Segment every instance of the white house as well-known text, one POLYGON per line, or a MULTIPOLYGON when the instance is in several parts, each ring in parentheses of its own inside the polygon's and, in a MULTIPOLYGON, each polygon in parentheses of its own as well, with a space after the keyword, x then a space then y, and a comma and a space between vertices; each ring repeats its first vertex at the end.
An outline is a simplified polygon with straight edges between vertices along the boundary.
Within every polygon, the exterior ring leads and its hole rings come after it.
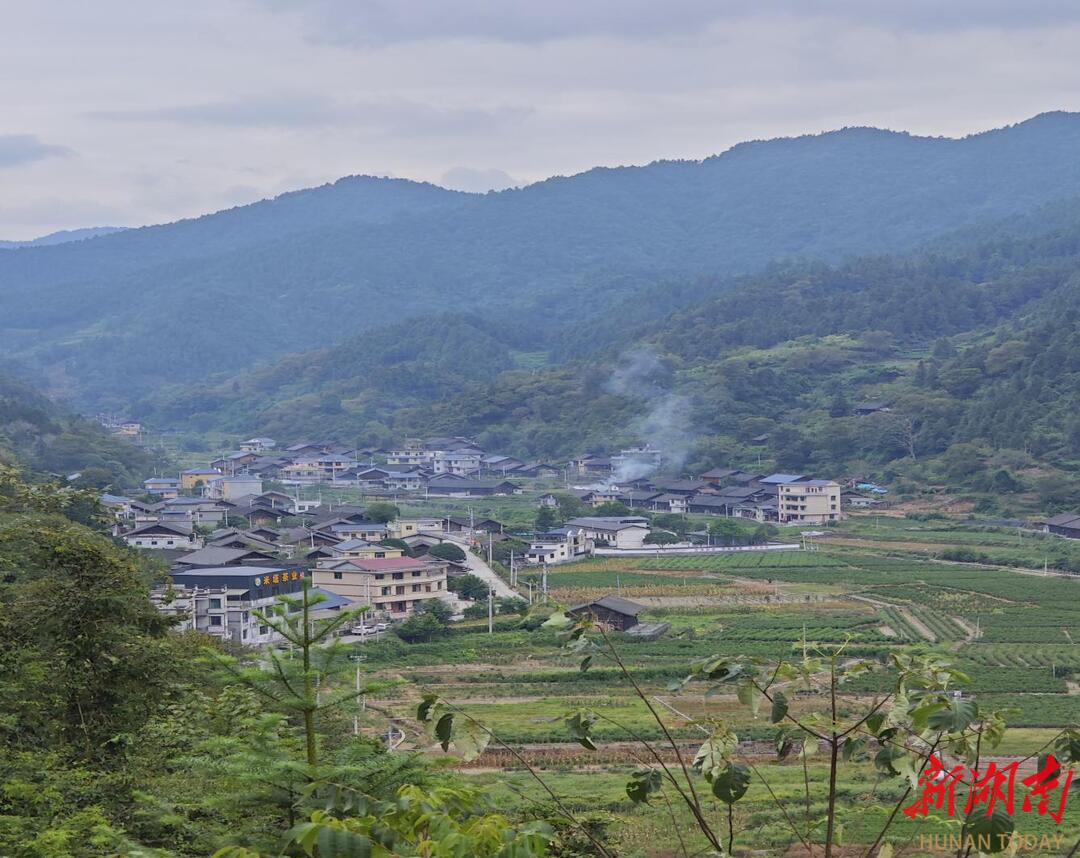
POLYGON ((159 522, 151 522, 120 535, 122 539, 131 547, 147 549, 183 549, 191 551, 202 547, 202 541, 189 525, 159 522))
POLYGON ((648 518, 636 516, 623 516, 621 517, 584 517, 572 519, 567 522, 567 526, 581 529, 586 538, 592 540, 595 544, 624 549, 644 547, 644 539, 650 530, 648 518))
POLYGON ((211 479, 208 488, 208 496, 217 499, 231 500, 248 495, 260 495, 263 491, 263 482, 260 477, 248 475, 237 475, 235 476, 223 476, 211 479))
POLYGON ((586 536, 583 528, 567 526, 538 534, 531 542, 526 557, 526 562, 532 564, 556 564, 582 558, 590 554, 594 546, 593 541, 586 536))

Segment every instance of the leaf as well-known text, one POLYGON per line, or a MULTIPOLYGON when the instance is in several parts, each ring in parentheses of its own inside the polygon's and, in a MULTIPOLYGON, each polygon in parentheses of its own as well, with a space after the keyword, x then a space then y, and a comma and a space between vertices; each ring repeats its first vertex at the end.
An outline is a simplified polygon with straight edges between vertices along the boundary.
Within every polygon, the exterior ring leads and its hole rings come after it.
POLYGON ((580 744, 588 750, 597 750, 591 736, 591 729, 599 719, 595 713, 585 710, 581 710, 565 720, 572 737, 580 744))
POLYGON ((456 752, 466 761, 472 761, 481 755, 488 745, 490 740, 490 734, 473 723, 466 723, 454 732, 453 742, 456 752))
POLYGON ((364 835, 343 829, 323 827, 319 831, 317 842, 318 846, 318 855, 322 858, 369 858, 372 853, 372 844, 370 839, 364 835))
POLYGON ((785 731, 781 730, 778 735, 775 743, 778 759, 783 760, 789 755, 794 746, 794 743, 785 731))
POLYGON ((874 765, 877 771, 883 774, 893 776, 898 776, 902 773, 895 767, 894 762, 905 753, 902 749, 896 749, 888 746, 881 749, 874 757, 874 765))
POLYGON ((1054 748, 1056 758, 1063 762, 1072 763, 1076 763, 1080 762, 1080 728, 1074 728, 1064 731, 1055 743, 1054 748))
POLYGON ((804 739, 800 756, 807 757, 814 756, 817 752, 819 748, 819 744, 817 738, 808 736, 804 739))
POLYGON ((437 703, 438 699, 436 695, 425 695, 417 709, 417 720, 421 722, 425 722, 429 720, 432 711, 437 703))
POLYGON ((580 661, 579 668, 580 672, 586 672, 591 665, 593 659, 593 655, 587 655, 580 661))
POLYGON ((436 724, 434 733, 444 751, 448 751, 453 732, 453 724, 454 718, 453 713, 446 713, 440 717, 436 724))
POLYGON ((748 767, 737 763, 731 763, 718 775, 713 779, 712 786, 713 794, 722 801, 730 805, 735 803, 745 795, 750 783, 750 771, 748 767))
POLYGON ((574 621, 563 612, 555 612, 542 625, 542 627, 558 630, 562 630, 568 628, 574 621))
POLYGON ((788 700, 781 690, 773 693, 770 719, 773 724, 778 723, 784 719, 788 711, 788 700))
POLYGON ((951 698, 943 709, 931 712, 926 722, 931 729, 947 732, 957 733, 967 729, 978 718, 978 709, 976 701, 967 698, 951 698))
POLYGON ((761 694, 750 680, 744 680, 739 683, 737 695, 739 701, 750 708, 752 716, 756 718, 758 714, 760 706, 761 694))
POLYGON ((987 854, 994 854, 1005 850, 1009 845, 1015 826, 1014 819, 1001 806, 995 806, 991 815, 987 815, 982 809, 978 808, 968 815, 963 824, 961 836, 964 841, 971 836, 978 851, 987 854))
POLYGON ((881 730, 885 722, 885 714, 879 711, 874 713, 867 718, 865 722, 865 726, 870 733, 877 736, 881 730))
POLYGON ((662 775, 660 771, 654 769, 646 768, 635 771, 626 786, 626 793, 631 800, 636 803, 647 803, 650 795, 659 791, 662 786, 662 775))
POLYGON ((858 759, 864 755, 867 747, 867 739, 861 738, 849 739, 843 743, 842 750, 842 758, 845 762, 854 759, 858 759))
POLYGON ((893 848, 891 844, 885 841, 879 848, 876 858, 893 858, 893 848))
POLYGON ((693 768, 702 773, 710 781, 724 769, 728 766, 730 754, 737 748, 738 739, 733 733, 725 727, 719 727, 700 747, 695 756, 693 768))

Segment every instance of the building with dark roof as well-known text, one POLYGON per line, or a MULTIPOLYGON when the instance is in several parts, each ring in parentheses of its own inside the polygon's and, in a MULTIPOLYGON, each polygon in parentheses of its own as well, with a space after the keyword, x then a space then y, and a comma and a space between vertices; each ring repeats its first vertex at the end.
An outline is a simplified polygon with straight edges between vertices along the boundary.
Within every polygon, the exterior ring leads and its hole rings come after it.
POLYGON ((599 599, 571 607, 565 612, 570 616, 590 616, 597 622, 613 630, 624 631, 638 625, 638 616, 645 610, 645 606, 639 604, 615 595, 607 595, 599 599))

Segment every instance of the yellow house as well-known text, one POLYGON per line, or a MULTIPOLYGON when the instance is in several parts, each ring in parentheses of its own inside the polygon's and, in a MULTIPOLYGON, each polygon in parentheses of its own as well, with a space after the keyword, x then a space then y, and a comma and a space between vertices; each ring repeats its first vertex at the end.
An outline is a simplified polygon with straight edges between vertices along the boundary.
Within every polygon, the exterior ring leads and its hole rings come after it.
POLYGON ((430 518, 428 519, 397 519, 387 524, 387 533, 390 538, 401 539, 424 532, 442 532, 442 519, 430 518))
POLYGON ((222 475, 219 470, 211 468, 194 468, 181 472, 180 477, 180 487, 182 491, 190 491, 200 486, 206 487, 211 480, 222 475))

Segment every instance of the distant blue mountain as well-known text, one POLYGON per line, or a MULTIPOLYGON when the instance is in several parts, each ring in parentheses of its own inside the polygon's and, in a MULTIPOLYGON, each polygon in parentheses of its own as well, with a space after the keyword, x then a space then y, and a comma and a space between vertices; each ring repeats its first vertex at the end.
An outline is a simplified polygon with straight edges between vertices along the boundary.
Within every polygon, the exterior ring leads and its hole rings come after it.
MULTIPOLYGON (((211 372, 239 370, 299 350, 325 346, 394 323, 415 319, 414 337, 426 337, 425 321, 444 311, 498 317, 541 350, 548 334, 592 318, 609 322, 620 300, 652 283, 753 272, 776 260, 796 257, 834 262, 858 254, 904 251, 952 229, 1029 212, 1057 199, 1080 196, 1080 114, 1048 113, 1012 126, 959 139, 929 138, 868 128, 850 128, 818 135, 745 143, 702 161, 660 161, 641 167, 603 168, 495 193, 467 194, 398 179, 356 177, 195 219, 129 230, 95 239, 0 253, 0 357, 19 360, 81 404, 121 404, 170 382, 197 381, 211 372)), ((671 310, 660 297, 649 311, 661 316, 671 310)))
POLYGON ((24 247, 38 247, 55 245, 113 234, 128 229, 124 227, 110 227, 94 227, 57 231, 34 239, 18 241, 6 240, 0 240, 0 249, 8 249, 24 247))

